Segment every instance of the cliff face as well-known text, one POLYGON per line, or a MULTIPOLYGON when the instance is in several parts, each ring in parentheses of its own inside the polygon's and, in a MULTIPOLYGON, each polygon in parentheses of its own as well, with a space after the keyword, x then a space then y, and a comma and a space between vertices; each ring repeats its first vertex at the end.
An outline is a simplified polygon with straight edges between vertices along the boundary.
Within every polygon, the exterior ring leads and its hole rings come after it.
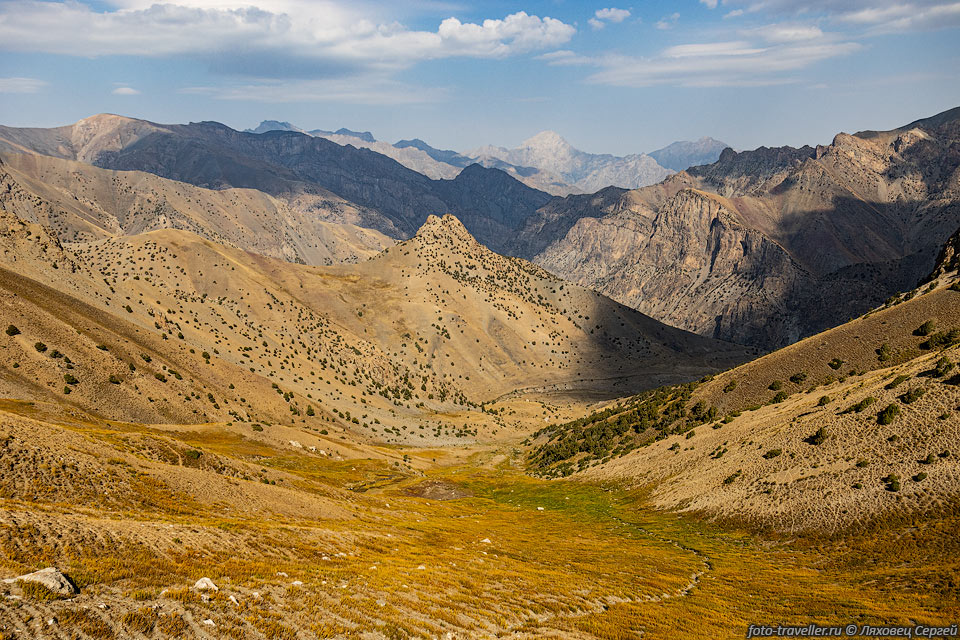
POLYGON ((865 312, 895 292, 910 288, 932 270, 939 249, 960 222, 960 109, 892 131, 837 135, 830 146, 763 149, 739 153, 726 149, 716 164, 692 168, 656 185, 622 194, 619 201, 575 220, 566 235, 541 251, 533 260, 557 274, 599 291, 665 322, 705 335, 767 348, 779 347, 865 312))

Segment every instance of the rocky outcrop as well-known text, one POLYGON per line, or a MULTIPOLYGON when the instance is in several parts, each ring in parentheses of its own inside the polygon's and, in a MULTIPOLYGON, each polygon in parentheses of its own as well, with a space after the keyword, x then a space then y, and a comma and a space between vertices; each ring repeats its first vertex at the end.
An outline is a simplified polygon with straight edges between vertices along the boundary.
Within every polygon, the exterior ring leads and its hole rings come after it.
POLYGON ((938 256, 933 270, 929 276, 923 280, 920 284, 925 284, 945 275, 960 270, 960 228, 946 241, 938 256))

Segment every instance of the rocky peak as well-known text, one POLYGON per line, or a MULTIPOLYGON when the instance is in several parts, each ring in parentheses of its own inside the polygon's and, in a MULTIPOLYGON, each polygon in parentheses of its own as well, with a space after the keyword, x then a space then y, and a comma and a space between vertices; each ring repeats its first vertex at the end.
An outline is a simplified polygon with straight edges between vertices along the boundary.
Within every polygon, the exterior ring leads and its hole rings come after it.
POLYGON ((573 147, 562 137, 554 131, 547 130, 539 133, 523 141, 520 146, 522 148, 528 148, 547 151, 555 149, 569 150, 573 147))
POLYGON ((417 232, 415 238, 432 243, 452 240, 460 246, 478 244, 457 217, 447 213, 441 217, 431 214, 417 232))

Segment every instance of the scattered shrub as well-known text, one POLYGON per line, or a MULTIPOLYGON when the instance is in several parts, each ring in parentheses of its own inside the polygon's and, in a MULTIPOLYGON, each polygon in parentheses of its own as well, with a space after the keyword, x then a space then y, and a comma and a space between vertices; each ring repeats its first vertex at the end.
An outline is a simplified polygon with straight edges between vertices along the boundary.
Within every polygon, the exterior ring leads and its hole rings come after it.
POLYGON ((69 385, 75 385, 79 383, 79 381, 76 377, 69 373, 65 373, 63 377, 64 381, 69 385))
POLYGON ((723 480, 723 484, 727 485, 731 484, 739 478, 742 474, 742 470, 738 470, 734 473, 723 480))
POLYGON ((819 407, 825 406, 831 402, 831 398, 827 395, 824 395, 819 398, 817 405, 819 407))
POLYGON ((910 375, 901 375, 903 374, 897 376, 889 383, 885 386, 885 389, 890 390, 894 389, 905 381, 910 379, 910 375))
POLYGON ((778 403, 782 402, 788 398, 789 394, 784 391, 780 391, 775 394, 771 400, 771 403, 778 403))
POLYGON ((877 420, 880 425, 888 425, 892 423, 900 413, 899 407, 895 404, 890 404, 878 414, 877 420))
POLYGON ((891 473, 880 480, 885 483, 886 490, 892 492, 896 492, 900 490, 900 479, 898 475, 891 473))
POLYGON ((960 343, 960 328, 953 328, 953 329, 936 333, 929 337, 927 340, 920 344, 920 348, 929 350, 936 349, 944 349, 960 343))
POLYGON ((943 377, 954 368, 954 363, 945 357, 941 357, 937 362, 932 374, 935 377, 943 377))
POLYGON ((861 412, 871 405, 876 402, 876 397, 868 396, 857 403, 851 406, 847 409, 842 412, 843 414, 855 412, 857 413, 861 412))
POLYGON ((924 395, 925 391, 923 388, 917 387, 907 391, 907 392, 901 395, 900 398, 905 404, 911 404, 917 400, 924 395))
POLYGON ((916 482, 920 482, 924 480, 929 476, 926 472, 920 472, 915 475, 911 478, 916 482))
POLYGON ((43 342, 37 341, 34 346, 36 351, 43 353, 47 351, 48 347, 43 342))
POLYGON ((782 455, 782 449, 772 449, 763 454, 764 459, 772 459, 782 455))
POLYGON ((927 336, 934 332, 936 328, 936 324, 934 320, 928 320, 913 331, 913 335, 923 337, 927 336))
POLYGON ((113 374, 111 374, 108 380, 111 384, 118 385, 121 383, 121 379, 117 376, 113 374))
POLYGON ((11 324, 6 328, 6 334, 12 337, 20 334, 20 331, 15 325, 11 324))
POLYGON ((841 368, 845 361, 839 358, 834 358, 827 363, 829 367, 834 370, 838 370, 841 368))
POLYGON ((815 433, 807 437, 804 441, 811 445, 818 446, 825 442, 828 436, 825 427, 820 427, 815 433))
POLYGON ((769 390, 778 391, 782 389, 782 383, 778 380, 774 380, 768 387, 769 390))
POLYGON ((887 343, 883 343, 877 350, 876 348, 876 353, 880 362, 885 362, 889 360, 894 356, 892 350, 887 343))
POLYGON ((723 393, 728 393, 734 390, 737 386, 737 381, 735 380, 731 380, 723 389, 723 393))
POLYGON ((794 374, 790 377, 790 381, 795 384, 800 384, 806 380, 807 376, 806 372, 801 371, 794 374))

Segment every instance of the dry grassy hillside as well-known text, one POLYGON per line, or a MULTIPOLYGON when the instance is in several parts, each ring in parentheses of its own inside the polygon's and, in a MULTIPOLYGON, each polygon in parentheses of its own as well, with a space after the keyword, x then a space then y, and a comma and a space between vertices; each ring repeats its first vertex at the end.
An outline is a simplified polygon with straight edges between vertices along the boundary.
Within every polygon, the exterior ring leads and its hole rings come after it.
POLYGON ((3 325, 12 324, 21 333, 6 337, 2 376, 4 396, 76 407, 102 417, 143 423, 232 421, 296 424, 314 433, 333 430, 383 442, 451 443, 518 429, 520 419, 480 410, 482 404, 523 386, 569 393, 621 393, 704 374, 743 358, 741 349, 668 328, 590 292, 563 283, 524 262, 499 257, 477 244, 454 218, 432 219, 417 237, 362 265, 323 269, 292 264, 228 248, 183 231, 165 230, 74 245, 75 253, 64 249, 43 229, 8 216, 3 325))
POLYGON ((85 243, 120 235, 133 235, 166 228, 189 231, 218 243, 293 262, 322 265, 364 260, 395 242, 379 232, 349 223, 363 223, 368 212, 320 188, 306 188, 280 199, 252 189, 209 190, 142 172, 105 170, 81 162, 33 154, 7 154, 0 158, 0 206, 25 220, 40 223, 52 231, 63 243, 85 243))
POLYGON ((593 416, 541 431, 531 456, 534 467, 549 474, 581 472, 580 477, 592 480, 617 480, 649 487, 653 504, 793 530, 836 530, 886 519, 951 509, 960 493, 960 368, 960 289, 955 272, 915 291, 890 300, 886 306, 858 319, 695 384, 661 390, 613 406, 593 416))

